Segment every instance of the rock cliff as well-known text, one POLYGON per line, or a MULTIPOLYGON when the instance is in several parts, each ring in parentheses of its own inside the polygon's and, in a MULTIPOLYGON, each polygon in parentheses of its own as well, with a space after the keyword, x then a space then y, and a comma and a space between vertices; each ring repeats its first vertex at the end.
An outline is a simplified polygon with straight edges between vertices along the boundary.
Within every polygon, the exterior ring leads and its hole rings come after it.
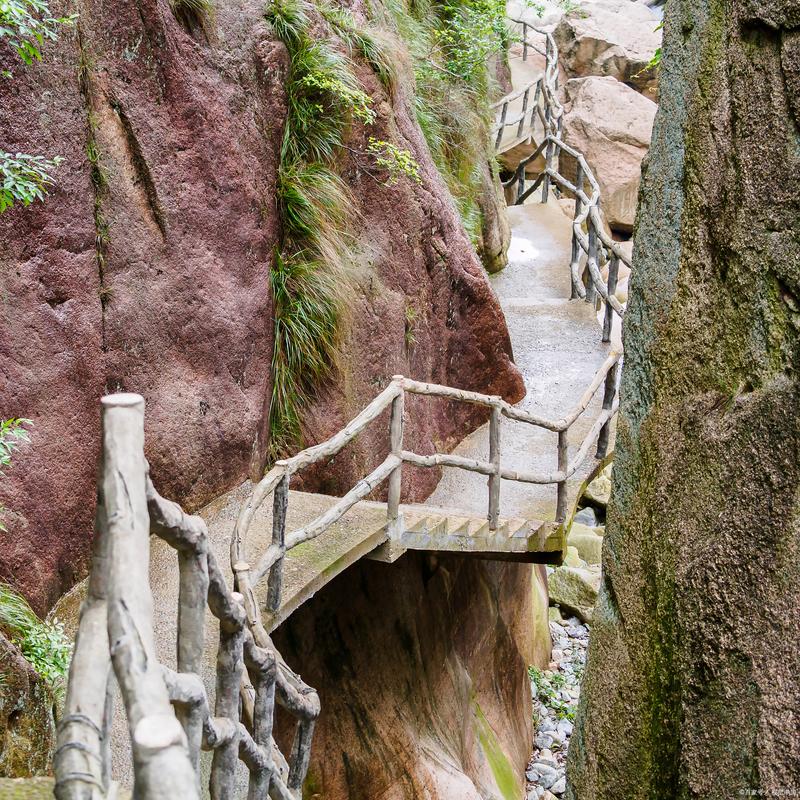
POLYGON ((550 650, 544 568, 453 557, 432 558, 410 552, 392 566, 364 560, 339 577, 285 622, 276 635, 276 644, 291 664, 302 665, 303 677, 319 690, 324 712, 317 726, 305 797, 328 800, 347 800, 351 798, 473 800, 517 800, 522 794, 532 738, 530 687, 526 666, 547 667, 550 650))
POLYGON ((578 725, 570 750, 568 797, 583 800, 715 798, 796 792, 799 774, 800 644, 793 627, 800 598, 800 417, 800 192, 798 146, 800 111, 798 15, 796 4, 744 1, 671 0, 666 6, 665 47, 653 141, 643 180, 634 246, 634 270, 624 334, 625 353, 614 479, 603 558, 603 580, 595 613, 578 725))
MULTIPOLYGON (((3 481, 6 532, 0 532, 0 574, 24 589, 40 613, 85 573, 91 533, 98 434, 98 398, 107 391, 137 391, 147 398, 148 452, 154 479, 162 492, 193 510, 247 477, 260 475, 268 451, 275 317, 269 274, 284 230, 276 202, 280 150, 287 113, 288 52, 265 22, 262 2, 219 2, 203 26, 178 20, 166 0, 82 0, 76 27, 46 47, 44 60, 0 83, 0 142, 6 150, 64 156, 47 203, 15 209, 0 216, 3 315, 0 324, 1 415, 32 418, 32 440, 3 481)), ((338 368, 317 389, 302 422, 306 445, 328 436, 367 402, 395 372, 520 399, 524 387, 514 365, 504 320, 414 115, 413 82, 402 37, 391 30, 400 79, 387 89, 364 60, 355 58, 358 83, 371 97, 376 120, 368 131, 353 128, 338 170, 355 199, 348 289, 338 368), (420 165, 419 181, 382 181, 346 153, 364 153, 369 136, 401 144, 420 165)), ((480 418, 431 405, 411 435, 414 448, 422 452, 453 442, 480 418)), ((331 492, 347 488, 362 475, 378 444, 374 437, 339 459, 331 492)), ((432 477, 408 482, 408 497, 425 495, 432 477)), ((496 260, 503 245, 486 242, 496 260)), ((315 21, 319 35, 333 36, 315 21)))

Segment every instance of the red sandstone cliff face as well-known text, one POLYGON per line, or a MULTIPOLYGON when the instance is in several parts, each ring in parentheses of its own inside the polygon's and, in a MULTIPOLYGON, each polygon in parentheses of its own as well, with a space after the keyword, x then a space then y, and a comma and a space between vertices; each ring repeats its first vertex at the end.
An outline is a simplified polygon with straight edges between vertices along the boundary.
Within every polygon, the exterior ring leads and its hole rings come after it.
MULTIPOLYGON (((285 117, 286 53, 264 24, 261 1, 219 2, 207 35, 185 32, 164 0, 84 0, 78 29, 47 48, 45 61, 0 84, 0 147, 65 157, 48 202, 0 216, 0 415, 33 418, 32 444, 20 453, 1 485, 7 533, 0 533, 0 576, 22 587, 40 612, 85 573, 91 535, 100 396, 107 391, 136 391, 146 397, 148 455, 158 489, 193 510, 262 468, 266 445, 273 321, 268 275, 280 228, 275 202, 277 155, 285 117), (91 168, 94 152, 99 153, 100 172, 91 168)), ((374 97, 379 118, 372 135, 396 140, 412 151, 422 167, 422 183, 385 187, 350 162, 342 168, 359 199, 358 252, 341 368, 309 411, 304 428, 308 444, 329 435, 365 404, 395 372, 519 399, 524 389, 513 363, 503 317, 430 159, 402 88, 389 98, 366 69, 360 77, 374 97), (409 336, 406 308, 417 313, 409 336)), ((471 410, 420 405, 408 434, 411 447, 424 452, 450 443, 479 421, 471 410)), ((377 429, 338 462, 329 492, 349 487, 379 454, 387 433, 377 429)), ((411 477, 405 490, 419 497, 433 485, 434 473, 411 477)), ((320 485, 320 477, 311 475, 306 485, 320 485)))
POLYGON ((550 656, 546 622, 533 626, 532 608, 546 616, 547 600, 539 591, 545 568, 451 556, 436 558, 409 552, 393 565, 362 561, 335 579, 277 630, 275 641, 284 657, 319 691, 323 712, 317 724, 304 797, 328 800, 429 800, 476 800, 521 798, 533 733, 527 664, 547 665, 550 656))

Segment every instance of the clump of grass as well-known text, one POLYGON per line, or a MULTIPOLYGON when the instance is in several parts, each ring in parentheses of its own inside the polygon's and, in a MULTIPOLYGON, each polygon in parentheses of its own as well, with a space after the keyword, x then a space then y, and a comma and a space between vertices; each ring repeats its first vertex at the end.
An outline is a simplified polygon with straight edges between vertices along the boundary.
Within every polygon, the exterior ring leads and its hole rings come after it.
POLYGON ((318 8, 320 12, 327 22, 333 26, 342 40, 348 47, 351 53, 358 52, 370 65, 386 88, 391 89, 396 84, 397 74, 394 64, 383 44, 378 41, 375 32, 359 26, 352 15, 348 10, 321 3, 318 8))
POLYGON ((489 54, 502 51, 508 39, 502 4, 493 0, 418 0, 406 7, 402 0, 384 0, 390 19, 408 47, 414 69, 415 85, 414 108, 416 118, 437 168, 445 180, 466 231, 474 243, 480 242, 483 219, 477 200, 481 185, 481 163, 492 157, 488 101, 495 84, 486 65, 489 54))
POLYGON ((7 584, 0 582, 0 628, 19 649, 24 657, 41 677, 59 700, 63 699, 65 684, 72 652, 72 644, 66 635, 61 622, 47 622, 39 619, 24 597, 7 584))
POLYGON ((190 27, 196 25, 203 26, 209 18, 213 11, 213 0, 170 0, 170 7, 176 19, 184 25, 190 27))
MULTIPOLYGON (((362 90, 354 74, 351 59, 330 41, 313 39, 309 30, 310 6, 303 0, 273 0, 265 16, 289 51, 288 116, 281 148, 277 196, 283 227, 283 240, 274 260, 271 279, 275 308, 275 338, 272 365, 273 386, 270 410, 269 462, 286 454, 301 441, 300 409, 310 400, 314 387, 329 374, 337 362, 341 313, 341 289, 345 276, 344 264, 347 253, 352 201, 346 185, 333 169, 348 126, 357 121, 368 126, 375 119, 371 98, 362 90)), ((366 37, 360 35, 348 17, 331 11, 337 30, 348 29, 348 47, 368 47, 366 37)))

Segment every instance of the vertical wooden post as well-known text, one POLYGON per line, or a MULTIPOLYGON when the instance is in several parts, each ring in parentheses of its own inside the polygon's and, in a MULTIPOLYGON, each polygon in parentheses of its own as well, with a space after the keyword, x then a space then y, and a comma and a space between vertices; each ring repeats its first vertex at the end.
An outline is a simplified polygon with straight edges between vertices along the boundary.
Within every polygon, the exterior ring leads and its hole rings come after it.
MULTIPOLYGON (((612 253, 609 265, 609 270, 607 286, 608 296, 611 297, 615 294, 617 288, 619 265, 619 259, 617 255, 612 253)), ((614 311, 610 303, 606 302, 602 342, 610 342, 613 323, 613 319, 614 311)))
POLYGON ((528 47, 527 40, 527 24, 524 20, 522 24, 523 28, 522 36, 523 42, 523 61, 527 61, 527 51, 528 47))
MULTIPOLYGON (((602 409, 607 410, 612 407, 617 392, 618 378, 620 367, 620 363, 618 360, 609 370, 605 379, 602 409)), ((598 437, 596 458, 601 459, 606 457, 608 448, 610 431, 611 418, 601 428, 598 437)))
POLYGON ((500 497, 501 479, 500 475, 501 463, 500 437, 501 431, 501 411, 499 406, 493 406, 491 412, 489 438, 489 459, 494 468, 494 473, 489 476, 488 482, 489 492, 488 519, 491 531, 497 530, 500 513, 500 497))
MULTIPOLYGON (((209 582, 207 557, 204 551, 199 553, 192 550, 178 550, 179 572, 179 597, 177 635, 177 668, 180 673, 201 674, 204 648, 205 619, 209 582)), ((198 791, 200 791, 200 754, 203 722, 201 708, 197 705, 187 704, 176 709, 176 714, 186 734, 191 762, 195 773, 198 791)))
MULTIPOLYGON (((557 490, 556 522, 563 522, 566 517, 567 507, 567 482, 566 478, 559 482, 558 481, 557 490)), ((566 473, 568 465, 568 440, 567 438, 568 430, 558 431, 558 471, 566 473)))
MULTIPOLYGON (((269 754, 273 745, 271 741, 274 715, 275 689, 277 667, 275 655, 270 650, 259 648, 252 643, 244 648, 247 669, 255 690, 255 698, 253 712, 253 740, 269 754)), ((271 769, 264 769, 251 773, 248 790, 248 800, 267 800, 271 781, 271 769)))
POLYGON ((509 104, 507 101, 503 103, 495 144, 495 152, 500 149, 505 127, 505 123, 508 111, 509 104))
POLYGON ((300 792, 307 773, 310 759, 312 739, 316 722, 316 718, 300 720, 297 726, 290 759, 290 770, 287 783, 289 791, 295 793, 300 792))
MULTIPOLYGON (((573 224, 570 272, 571 276, 571 300, 580 297, 577 283, 580 281, 579 268, 582 251, 578 237, 578 233, 574 224, 573 224)), ((579 192, 583 190, 584 176, 584 172, 582 164, 578 161, 576 173, 576 188, 579 192)), ((575 197, 575 209, 573 221, 577 220, 582 210, 582 202, 578 193, 575 197)))
MULTIPOLYGON (((400 538, 402 531, 402 518, 399 510, 402 490, 402 462, 393 470, 389 478, 388 487, 387 509, 388 521, 388 533, 390 540, 396 540, 400 538)), ((390 424, 390 445, 392 455, 401 457, 403 446, 404 424, 404 398, 405 394, 402 389, 400 393, 392 402, 390 424)), ((402 383, 403 377, 395 375, 392 381, 402 383)))
POLYGON ((70 668, 63 716, 59 722, 56 754, 54 760, 56 784, 54 793, 57 800, 102 800, 108 791, 110 771, 110 750, 108 742, 112 676, 108 643, 107 620, 107 601, 110 559, 110 541, 107 533, 102 491, 98 491, 92 564, 86 597, 81 606, 80 620, 70 668))
POLYGON ((530 87, 525 89, 523 96, 523 101, 521 114, 517 132, 517 138, 521 137, 524 130, 526 114, 528 106, 530 90, 530 87))
POLYGON ((152 623, 152 597, 149 584, 149 518, 146 495, 146 464, 144 456, 144 400, 140 395, 119 394, 103 397, 103 461, 102 492, 104 501, 106 534, 109 538, 111 559, 108 592, 108 637, 114 669, 125 706, 132 746, 134 773, 134 796, 141 800, 170 800, 176 797, 199 798, 196 779, 189 757, 185 734, 174 713, 155 651, 152 623))
POLYGON ((235 796, 239 745, 238 725, 239 721, 239 698, 243 669, 244 624, 239 624, 231 619, 221 618, 219 644, 216 665, 216 686, 215 715, 230 721, 234 734, 230 739, 215 749, 213 753, 210 786, 210 800, 229 800, 235 796))
POLYGON ((598 240, 597 231, 590 215, 588 220, 588 241, 587 272, 586 302, 596 308, 596 291, 592 274, 589 265, 591 264, 598 265, 598 240))
POLYGON ((285 537, 286 517, 288 504, 290 477, 288 471, 279 482, 274 491, 273 506, 272 544, 278 546, 281 550, 281 556, 271 569, 268 577, 267 610, 270 614, 276 613, 280 607, 283 563, 285 548, 285 537))
POLYGON ((517 168, 517 194, 515 204, 520 204, 522 196, 525 190, 526 177, 524 164, 520 164, 517 168))

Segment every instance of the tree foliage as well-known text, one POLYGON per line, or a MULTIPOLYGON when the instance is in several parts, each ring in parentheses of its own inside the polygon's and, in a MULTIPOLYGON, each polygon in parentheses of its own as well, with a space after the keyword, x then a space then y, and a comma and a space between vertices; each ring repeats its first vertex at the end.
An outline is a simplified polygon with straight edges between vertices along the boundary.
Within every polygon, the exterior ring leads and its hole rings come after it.
POLYGON ((50 172, 64 160, 59 157, 48 160, 42 157, 18 153, 16 155, 0 150, 0 214, 9 209, 17 202, 27 206, 35 200, 43 200, 49 186, 53 182, 50 172))

